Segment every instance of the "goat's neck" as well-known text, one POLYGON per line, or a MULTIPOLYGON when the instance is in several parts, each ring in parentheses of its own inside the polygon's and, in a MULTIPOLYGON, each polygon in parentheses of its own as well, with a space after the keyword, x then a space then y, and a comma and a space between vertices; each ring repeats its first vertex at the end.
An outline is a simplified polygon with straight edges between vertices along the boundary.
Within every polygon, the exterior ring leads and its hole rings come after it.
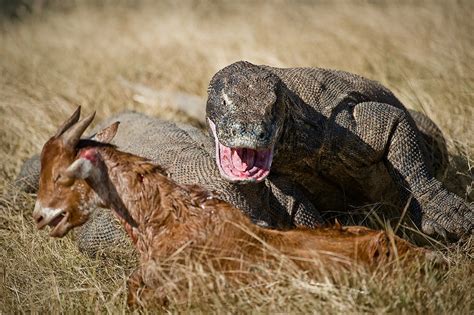
MULTIPOLYGON (((174 206, 176 199, 183 197, 180 201, 187 199, 186 193, 180 189, 176 189, 177 185, 166 176, 162 168, 142 158, 108 147, 98 149, 102 158, 98 170, 87 182, 97 194, 105 206, 111 209, 128 224, 141 230, 150 228, 159 230, 165 224, 171 224, 184 221, 187 215, 174 206)), ((136 235, 131 235, 134 239, 136 235)))

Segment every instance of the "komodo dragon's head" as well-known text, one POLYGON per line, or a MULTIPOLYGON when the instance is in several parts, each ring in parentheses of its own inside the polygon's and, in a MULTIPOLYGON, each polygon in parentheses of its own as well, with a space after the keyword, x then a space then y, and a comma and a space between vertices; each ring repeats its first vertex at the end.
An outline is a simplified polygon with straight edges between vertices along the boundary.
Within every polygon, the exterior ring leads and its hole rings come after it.
POLYGON ((279 138, 282 129, 285 113, 285 107, 281 96, 281 80, 269 71, 247 62, 237 62, 219 71, 212 79, 209 86, 206 113, 210 129, 214 137, 216 146, 216 161, 222 176, 231 182, 260 182, 268 176, 273 158, 275 144, 279 138))

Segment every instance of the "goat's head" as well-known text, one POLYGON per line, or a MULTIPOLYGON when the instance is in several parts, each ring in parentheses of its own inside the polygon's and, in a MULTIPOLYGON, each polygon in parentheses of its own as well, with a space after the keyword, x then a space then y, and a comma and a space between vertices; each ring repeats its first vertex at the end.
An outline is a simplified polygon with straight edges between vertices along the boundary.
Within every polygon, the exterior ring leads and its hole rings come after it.
MULTIPOLYGON (((83 133, 93 120, 95 112, 80 121, 80 106, 74 113, 58 130, 54 136, 47 141, 43 147, 41 155, 41 168, 39 188, 33 216, 39 230, 47 225, 51 227, 50 236, 63 237, 73 228, 81 225, 88 220, 90 207, 96 202, 96 196, 81 174, 86 172, 87 167, 92 165, 94 157, 86 155, 91 151, 81 151, 82 144, 92 140, 79 140, 83 133)), ((118 123, 115 123, 95 135, 92 139, 106 143, 111 141, 117 130, 118 123)))

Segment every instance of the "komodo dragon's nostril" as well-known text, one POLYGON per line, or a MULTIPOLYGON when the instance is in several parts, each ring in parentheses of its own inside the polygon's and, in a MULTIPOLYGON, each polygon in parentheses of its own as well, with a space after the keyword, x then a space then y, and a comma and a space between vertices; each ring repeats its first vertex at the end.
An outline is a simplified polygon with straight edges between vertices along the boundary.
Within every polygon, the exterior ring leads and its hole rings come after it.
POLYGON ((245 132, 245 128, 241 125, 239 124, 234 125, 231 129, 231 135, 234 136, 241 135, 245 132))
POLYGON ((43 216, 39 216, 35 218, 34 218, 36 222, 36 223, 40 223, 43 219, 43 216))

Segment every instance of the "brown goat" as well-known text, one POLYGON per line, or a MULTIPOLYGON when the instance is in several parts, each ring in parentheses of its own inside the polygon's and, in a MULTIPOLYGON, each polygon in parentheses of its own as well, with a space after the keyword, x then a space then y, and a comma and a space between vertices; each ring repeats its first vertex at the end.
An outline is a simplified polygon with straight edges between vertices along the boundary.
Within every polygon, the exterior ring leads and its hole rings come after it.
POLYGON ((273 259, 268 253, 269 249, 289 256, 294 263, 314 275, 322 268, 340 271, 355 266, 374 267, 400 257, 423 257, 427 252, 395 236, 363 227, 338 227, 309 230, 298 229, 287 231, 270 230, 256 226, 240 211, 200 187, 179 185, 170 179, 161 167, 153 164, 143 158, 119 151, 108 143, 115 134, 118 124, 111 125, 95 137, 103 142, 79 139, 93 118, 93 114, 79 122, 79 109, 73 115, 43 147, 41 159, 41 172, 39 192, 33 216, 39 229, 47 225, 52 227, 51 236, 62 237, 72 228, 85 222, 88 217, 87 209, 94 205, 112 209, 121 219, 140 253, 140 265, 129 281, 129 303, 153 298, 162 301, 165 297, 159 295, 160 284, 148 277, 155 262, 168 258, 178 251, 206 253, 206 261, 212 261, 212 267, 244 280, 241 261, 263 262, 273 259))

